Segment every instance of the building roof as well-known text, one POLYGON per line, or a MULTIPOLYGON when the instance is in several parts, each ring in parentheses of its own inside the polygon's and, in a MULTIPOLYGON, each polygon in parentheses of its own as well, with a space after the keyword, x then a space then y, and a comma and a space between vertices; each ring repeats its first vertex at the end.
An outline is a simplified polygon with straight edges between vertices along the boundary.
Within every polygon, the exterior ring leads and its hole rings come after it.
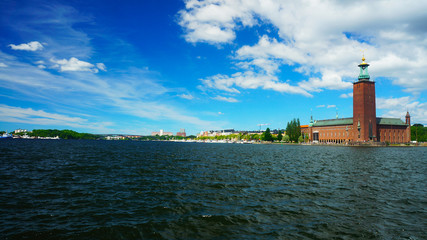
POLYGON ((313 127, 331 126, 342 125, 352 125, 353 123, 353 118, 342 118, 338 119, 334 119, 320 120, 314 121, 313 127))
MULTIPOLYGON (((313 127, 335 126, 340 125, 352 125, 353 123, 353 118, 342 118, 338 119, 334 119, 320 120, 314 121, 313 127)), ((384 118, 380 117, 375 119, 377 119, 377 124, 380 125, 391 125, 406 126, 405 122, 398 118, 384 118)), ((301 125, 301 128, 307 127, 307 125, 301 125)))
POLYGON ((406 125, 401 119, 397 118, 377 118, 377 124, 380 125, 395 125, 406 126, 406 125))

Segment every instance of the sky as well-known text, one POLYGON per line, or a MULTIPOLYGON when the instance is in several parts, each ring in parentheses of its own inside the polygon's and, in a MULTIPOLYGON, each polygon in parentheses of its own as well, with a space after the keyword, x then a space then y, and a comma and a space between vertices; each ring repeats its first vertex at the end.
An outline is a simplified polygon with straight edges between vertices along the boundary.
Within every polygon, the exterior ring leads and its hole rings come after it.
POLYGON ((367 59, 371 80, 376 81, 376 104, 378 117, 404 118, 408 110, 411 116, 411 123, 427 124, 427 1, 303 1, 269 0, 188 0, 93 1, 73 0, 61 1, 1 0, 0 5, 0 130, 12 131, 16 129, 71 129, 79 132, 148 135, 153 131, 162 130, 175 133, 184 128, 188 134, 196 134, 203 130, 233 129, 238 130, 252 130, 285 128, 287 123, 298 117, 302 124, 308 124, 311 116, 317 120, 339 117, 352 117, 352 87, 358 76, 362 55, 367 59))

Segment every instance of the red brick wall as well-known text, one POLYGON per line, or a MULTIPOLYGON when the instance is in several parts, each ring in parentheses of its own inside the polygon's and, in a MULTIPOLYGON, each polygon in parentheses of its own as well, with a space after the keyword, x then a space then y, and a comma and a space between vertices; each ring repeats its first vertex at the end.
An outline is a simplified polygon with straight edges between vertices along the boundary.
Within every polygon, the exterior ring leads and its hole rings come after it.
MULTIPOLYGON (((302 128, 301 132, 310 136, 310 141, 313 141, 313 133, 318 132, 319 136, 319 142, 327 143, 329 142, 334 143, 353 142, 357 137, 358 131, 354 129, 354 125, 342 125, 338 126, 312 127, 302 128)), ((405 143, 410 142, 410 126, 384 125, 377 125, 377 132, 373 133, 377 136, 378 141, 384 142, 395 143, 405 143)))
POLYGON ((386 125, 379 125, 378 128, 378 133, 381 142, 398 143, 405 143, 410 142, 410 127, 408 126, 400 126, 392 125, 394 126, 386 125))
POLYGON ((308 137, 309 141, 313 141, 312 130, 311 132, 312 127, 302 127, 301 129, 301 133, 305 135, 307 139, 308 137))
MULTIPOLYGON (((353 121, 354 141, 369 141, 370 139, 369 129, 371 124, 372 132, 372 136, 376 135, 377 131, 376 116, 375 91, 375 82, 371 81, 359 81, 354 83, 353 88, 353 121), (360 121, 360 136, 358 129, 358 124, 360 121)), ((371 140, 375 140, 375 138, 371 140)))
POLYGON ((313 127, 312 129, 312 133, 318 132, 319 134, 319 142, 326 142, 324 143, 331 142, 338 143, 345 142, 349 142, 353 141, 354 136, 353 125, 342 125, 338 126, 333 126, 317 127, 313 127))

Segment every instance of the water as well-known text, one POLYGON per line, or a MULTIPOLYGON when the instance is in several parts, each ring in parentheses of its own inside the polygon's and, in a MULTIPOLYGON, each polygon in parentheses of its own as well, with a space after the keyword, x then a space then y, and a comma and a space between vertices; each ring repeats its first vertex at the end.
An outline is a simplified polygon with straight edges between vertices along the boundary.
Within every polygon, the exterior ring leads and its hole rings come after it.
POLYGON ((0 239, 427 239, 427 147, 380 148, 268 145, 214 144, 157 142, 48 140, 0 140, 0 239))

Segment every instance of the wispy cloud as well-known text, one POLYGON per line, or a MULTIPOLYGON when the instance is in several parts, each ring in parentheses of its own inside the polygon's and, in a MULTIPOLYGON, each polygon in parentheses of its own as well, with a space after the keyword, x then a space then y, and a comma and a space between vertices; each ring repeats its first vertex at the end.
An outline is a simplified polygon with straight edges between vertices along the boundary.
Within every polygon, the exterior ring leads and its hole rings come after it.
POLYGON ((238 19, 247 25, 253 25, 255 22, 250 14, 240 14, 244 12, 236 10, 243 6, 237 2, 235 2, 230 6, 225 7, 212 3, 209 1, 191 1, 186 1, 186 10, 179 11, 180 19, 179 23, 186 31, 185 37, 187 41, 192 42, 226 43, 235 39, 233 19, 238 19))
MULTIPOLYGON (((88 62, 82 61, 72 56, 69 60, 65 59, 59 60, 51 59, 50 62, 55 63, 54 67, 59 69, 59 70, 63 72, 68 71, 85 71, 97 73, 98 69, 92 64, 88 62)), ((101 63, 98 63, 97 66, 101 66, 102 70, 104 70, 106 66, 101 63)))
MULTIPOLYGON (((351 82, 358 76, 356 67, 361 56, 360 50, 365 49, 371 66, 376 68, 372 77, 382 76, 387 78, 397 85, 404 87, 409 92, 417 94, 427 89, 427 52, 424 28, 418 23, 427 21, 427 16, 420 9, 427 8, 427 2, 411 1, 373 2, 339 2, 331 1, 300 3, 294 1, 272 0, 267 4, 259 4, 253 1, 238 0, 234 1, 208 1, 188 0, 183 10, 179 12, 179 23, 185 31, 185 40, 191 43, 203 42, 215 45, 233 44, 240 27, 264 26, 273 25, 278 34, 271 34, 260 35, 258 43, 242 46, 232 54, 237 66, 249 71, 253 71, 257 75, 267 75, 278 88, 268 88, 277 91, 288 92, 283 90, 292 86, 292 92, 301 94, 329 90, 351 89, 351 82), (306 80, 293 80, 286 86, 274 80, 281 66, 287 66, 306 77, 306 80), (399 12, 395 18, 390 18, 389 12, 399 12), (361 15, 367 16, 360 20, 361 15), (379 13, 377 9, 384 9, 379 13), (367 23, 370 27, 366 28, 367 23)), ((227 85, 220 84, 224 91, 232 91, 237 92, 239 88, 247 89, 245 85, 232 82, 227 85)), ((208 77, 204 79, 216 81, 218 79, 208 77)), ((211 84, 220 90, 219 85, 211 84)), ((236 78, 228 75, 228 79, 236 78)))
POLYGON ((340 97, 341 98, 352 98, 353 97, 353 93, 343 93, 345 94, 341 94, 340 97))
POLYGON ((107 71, 107 69, 104 63, 97 63, 96 66, 99 70, 106 71, 107 71))
POLYGON ((262 74, 251 71, 244 72, 238 72, 229 76, 219 74, 211 77, 206 78, 201 80, 203 84, 203 89, 212 89, 221 90, 232 93, 240 93, 240 91, 235 87, 239 87, 245 89, 255 89, 259 88, 281 92, 293 94, 300 94, 305 96, 312 97, 312 95, 305 90, 297 86, 293 86, 285 82, 279 81, 277 77, 266 74, 262 74))
POLYGON ((29 37, 39 40, 32 42, 32 48, 29 43, 25 45, 21 44, 24 49, 41 49, 43 46, 43 51, 39 52, 43 54, 44 60, 49 61, 50 58, 59 59, 74 57, 81 59, 87 59, 94 51, 90 36, 80 28, 75 27, 79 24, 94 24, 94 18, 88 14, 80 12, 74 7, 61 4, 54 2, 40 2, 36 4, 23 4, 21 8, 16 8, 8 12, 8 17, 14 21, 10 21, 10 28, 19 31, 20 35, 29 37))
POLYGON ((238 100, 234 98, 230 97, 218 96, 211 98, 217 100, 222 101, 233 103, 238 102, 238 100))
POLYGON ((35 51, 43 49, 43 45, 40 42, 36 41, 31 41, 33 42, 18 44, 20 45, 11 44, 7 45, 12 48, 10 49, 16 50, 33 51, 35 51))
POLYGON ((7 65, 1 62, 0 63, 0 67, 7 67, 7 65))
MULTIPOLYGON (((202 120, 186 110, 175 106, 162 100, 165 93, 169 91, 166 87, 162 86, 153 79, 150 79, 150 72, 146 70, 142 70, 131 68, 126 71, 126 75, 120 77, 121 81, 118 81, 114 78, 104 77, 100 77, 90 71, 71 71, 66 75, 57 75, 33 65, 20 62, 20 61, 0 52, 0 59, 7 59, 14 68, 4 68, 0 73, 0 81, 3 87, 17 92, 22 94, 21 100, 29 100, 39 102, 57 108, 67 108, 75 112, 74 115, 89 113, 93 111, 103 111, 104 108, 109 109, 109 115, 113 113, 127 117, 131 116, 154 120, 171 120, 195 126, 202 129, 207 128, 218 127, 218 123, 202 120)), ((64 65, 70 61, 63 61, 64 65)), ((90 67, 89 63, 83 66, 90 67)), ((7 110, 3 113, 7 114, 7 110)), ((20 119, 12 118, 16 120, 20 119)))
POLYGON ((383 114, 380 116, 384 117, 388 117, 399 118, 404 119, 407 111, 409 111, 412 119, 411 122, 414 123, 427 123, 427 103, 421 103, 418 101, 414 101, 413 97, 405 96, 406 97, 394 98, 376 98, 376 105, 377 109, 382 110, 383 114))
MULTIPOLYGON (((117 118, 153 122, 156 126, 159 122, 189 125, 195 128, 220 128, 220 123, 202 119, 195 113, 184 107, 174 103, 170 93, 175 91, 168 88, 158 79, 161 74, 148 70, 148 67, 140 68, 129 65, 129 59, 137 63, 142 57, 134 52, 134 46, 124 40, 112 35, 107 36, 103 30, 98 32, 97 28, 90 28, 90 32, 85 31, 86 27, 75 27, 81 25, 90 25, 94 23, 94 18, 79 11, 75 8, 57 3, 41 3, 35 6, 19 8, 9 13, 9 17, 16 20, 11 23, 10 29, 22 35, 28 36, 40 41, 18 45, 10 44, 10 49, 35 50, 44 49, 36 54, 28 54, 24 57, 7 54, 0 51, 0 61, 8 67, 0 67, 0 85, 9 92, 4 97, 12 98, 18 96, 21 101, 41 106, 42 112, 34 108, 30 109, 24 108, 3 106, 3 121, 25 122, 29 123, 31 119, 37 119, 33 123, 43 122, 68 126, 85 126, 96 129, 96 123, 101 122, 98 118, 103 118, 102 122, 114 122, 117 118), (108 68, 109 72, 104 74, 92 74, 101 71, 106 71, 110 59, 114 59, 115 69, 108 68), (92 40, 96 37, 104 42, 102 50, 97 49, 92 40), (115 50, 110 53, 109 49, 115 50)), ((179 96, 190 100, 195 98, 190 94, 183 94, 179 96)), ((122 129, 122 126, 111 124, 109 130, 122 129)))
POLYGON ((195 98, 190 94, 182 94, 178 95, 179 97, 184 99, 191 100, 195 98))
POLYGON ((318 105, 315 107, 320 108, 324 108, 326 106, 324 105, 318 105))
POLYGON ((327 108, 336 108, 336 105, 328 105, 327 108))
POLYGON ((50 113, 42 110, 35 110, 31 108, 24 108, 0 104, 0 121, 5 122, 22 123, 38 125, 49 126, 64 126, 76 128, 83 128, 87 129, 98 130, 103 129, 112 124, 107 122, 90 122, 86 119, 78 117, 74 117, 66 115, 54 113, 50 113))

